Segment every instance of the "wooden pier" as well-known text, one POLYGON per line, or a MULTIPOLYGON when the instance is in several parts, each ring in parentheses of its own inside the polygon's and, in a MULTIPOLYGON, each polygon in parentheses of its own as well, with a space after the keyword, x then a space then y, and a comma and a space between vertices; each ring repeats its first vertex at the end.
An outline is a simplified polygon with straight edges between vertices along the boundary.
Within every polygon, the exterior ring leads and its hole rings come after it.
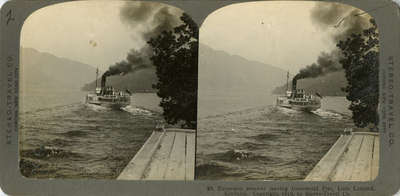
POLYGON ((124 169, 117 179, 120 180, 194 180, 195 158, 195 130, 183 129, 160 129, 162 130, 154 131, 152 134, 134 157, 124 169))
POLYGON ((374 132, 352 132, 351 129, 346 129, 344 134, 340 136, 340 137, 328 152, 311 171, 304 181, 369 181, 373 180, 377 177, 379 169, 379 134, 374 132))

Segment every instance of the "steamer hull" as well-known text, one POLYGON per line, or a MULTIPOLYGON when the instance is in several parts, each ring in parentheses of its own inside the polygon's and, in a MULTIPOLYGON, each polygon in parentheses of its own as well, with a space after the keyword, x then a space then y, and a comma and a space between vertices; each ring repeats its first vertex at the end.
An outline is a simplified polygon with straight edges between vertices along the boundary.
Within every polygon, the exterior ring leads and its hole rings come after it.
POLYGON ((276 104, 277 106, 291 109, 300 111, 304 111, 309 112, 314 111, 320 108, 321 107, 321 103, 320 98, 316 97, 312 95, 306 95, 302 89, 299 89, 297 93, 296 92, 296 97, 293 97, 290 92, 286 94, 288 95, 286 96, 281 96, 277 98, 276 104))
POLYGON ((127 106, 131 104, 131 99, 129 94, 123 92, 117 91, 113 90, 103 92, 100 90, 96 90, 96 93, 89 93, 86 97, 86 103, 89 104, 98 105, 104 107, 115 109, 120 109, 127 106))
POLYGON ((296 110, 310 112, 319 109, 321 106, 321 100, 322 96, 320 94, 316 93, 315 92, 316 96, 306 93, 304 89, 297 89, 297 75, 293 78, 292 83, 292 89, 291 91, 287 90, 289 89, 289 73, 288 71, 287 76, 286 96, 279 96, 276 101, 276 105, 282 107, 288 108, 296 110))
POLYGON ((103 74, 101 78, 101 87, 97 87, 97 79, 99 71, 97 68, 96 73, 96 85, 95 92, 87 94, 85 98, 86 105, 87 104, 91 104, 116 109, 120 109, 129 105, 130 105, 131 101, 131 93, 129 90, 121 91, 115 89, 111 86, 106 86, 106 80, 107 76, 110 76, 110 72, 108 71, 103 74))

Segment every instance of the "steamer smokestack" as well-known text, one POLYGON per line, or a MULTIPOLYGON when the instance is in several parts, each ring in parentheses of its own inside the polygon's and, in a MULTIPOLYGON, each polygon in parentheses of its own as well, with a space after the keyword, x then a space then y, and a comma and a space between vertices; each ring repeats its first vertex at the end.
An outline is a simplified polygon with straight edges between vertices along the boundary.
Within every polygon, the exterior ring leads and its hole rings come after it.
POLYGON ((113 69, 109 68, 111 69, 107 71, 102 75, 101 82, 101 88, 104 88, 106 85, 106 78, 109 76, 114 75, 122 72, 116 72, 119 70, 113 69))
POLYGON ((104 88, 106 83, 106 77, 108 77, 104 75, 106 74, 103 74, 101 80, 101 88, 104 88))
POLYGON ((293 78, 292 83, 292 92, 291 96, 293 99, 296 95, 297 85, 298 74, 293 78))

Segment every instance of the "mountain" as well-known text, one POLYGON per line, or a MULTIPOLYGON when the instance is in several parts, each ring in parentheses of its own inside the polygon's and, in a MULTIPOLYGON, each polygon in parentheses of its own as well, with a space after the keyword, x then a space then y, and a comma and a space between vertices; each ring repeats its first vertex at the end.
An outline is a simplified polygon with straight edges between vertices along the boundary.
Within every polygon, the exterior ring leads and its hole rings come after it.
MULTIPOLYGON (((236 55, 231 55, 222 51, 215 50, 203 44, 200 44, 199 57, 199 88, 213 90, 251 90, 272 91, 273 88, 283 83, 286 79, 286 71, 278 68, 255 61, 251 61, 236 55)), ((119 89, 124 89, 126 88, 132 91, 154 91, 151 86, 157 82, 157 77, 155 73, 155 68, 148 68, 150 69, 141 70, 133 73, 129 73, 123 76, 112 76, 107 78, 107 84, 119 89)), ((82 88, 86 90, 94 89, 95 85, 94 81, 82 88)), ((100 84, 100 80, 98 80, 98 85, 100 84)))
POLYGON ((95 76, 96 68, 86 64, 65 58, 58 57, 48 53, 39 51, 31 48, 20 48, 21 58, 20 57, 21 70, 21 85, 28 88, 55 89, 61 89, 65 88, 74 89, 79 89, 84 84, 92 80, 95 76))
POLYGON ((216 50, 204 44, 199 44, 199 88, 203 90, 215 90, 222 91, 226 90, 249 91, 272 91, 272 89, 286 81, 286 71, 282 69, 256 61, 249 60, 241 56, 229 54, 223 51, 216 50))
MULTIPOLYGON (((340 89, 344 87, 347 85, 347 80, 346 80, 344 71, 337 71, 339 72, 334 72, 321 77, 298 80, 297 87, 298 88, 304 89, 309 92, 317 92, 324 96, 345 96, 345 92, 344 92, 340 89)), ((286 90, 286 84, 284 84, 274 89, 273 93, 278 94, 284 94, 286 90)), ((289 88, 292 88, 290 87, 291 81, 289 81, 289 88)))

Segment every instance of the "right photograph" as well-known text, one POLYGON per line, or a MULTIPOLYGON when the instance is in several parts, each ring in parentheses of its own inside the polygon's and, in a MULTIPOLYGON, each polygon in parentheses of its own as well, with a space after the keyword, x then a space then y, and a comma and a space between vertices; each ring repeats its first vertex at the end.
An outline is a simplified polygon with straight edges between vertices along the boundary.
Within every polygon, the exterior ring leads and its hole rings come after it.
POLYGON ((327 2, 278 1, 274 2, 256 2, 235 4, 218 9, 207 17, 199 30, 198 101, 196 162, 195 180, 258 180, 339 181, 370 181, 375 179, 379 172, 379 32, 378 27, 372 15, 375 10, 363 10, 344 4, 327 2))

